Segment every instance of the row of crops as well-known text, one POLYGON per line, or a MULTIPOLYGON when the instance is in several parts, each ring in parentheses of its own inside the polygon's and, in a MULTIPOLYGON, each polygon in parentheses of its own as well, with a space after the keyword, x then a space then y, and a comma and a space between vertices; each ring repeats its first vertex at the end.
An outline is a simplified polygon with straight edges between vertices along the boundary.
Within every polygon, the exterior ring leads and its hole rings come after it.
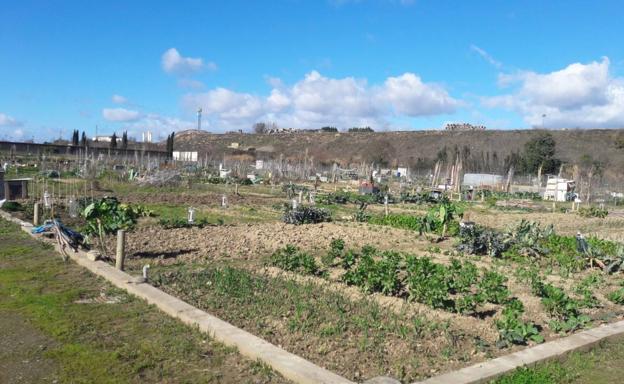
MULTIPOLYGON (((348 285, 356 286, 366 293, 378 293, 421 303, 433 308, 471 316, 479 316, 488 305, 499 306, 502 310, 495 323, 500 335, 499 347, 542 341, 541 327, 526 319, 524 304, 512 294, 507 284, 508 278, 491 269, 479 268, 470 261, 451 258, 449 265, 438 263, 427 257, 422 257, 391 251, 381 251, 367 245, 358 250, 346 248, 342 239, 334 239, 326 253, 320 257, 320 262, 313 256, 290 244, 271 255, 270 264, 287 271, 329 279, 329 271, 338 267, 343 271, 337 280, 348 285)), ((520 268, 518 279, 530 285, 532 294, 540 298, 543 308, 550 317, 548 327, 554 332, 570 332, 586 326, 591 320, 582 310, 598 307, 599 303, 593 293, 593 288, 599 285, 600 278, 593 275, 579 283, 575 288, 573 297, 567 294, 562 288, 546 282, 538 263, 529 258, 528 268, 520 268)), ((522 221, 514 237, 503 239, 509 252, 494 257, 508 257, 512 255, 532 258, 538 248, 543 256, 549 252, 581 256, 581 250, 572 251, 569 238, 555 235, 551 228, 543 229, 536 224, 522 221), (538 239, 546 240, 533 243, 530 239, 539 232, 538 239)), ((599 252, 610 252, 620 249, 615 243, 590 238, 587 245, 599 252)), ((624 304, 624 287, 607 294, 608 299, 617 304, 624 304)), ((485 254, 477 247, 466 252, 485 254)), ((577 264, 579 268, 589 266, 586 261, 577 264)), ((458 247, 467 251, 466 244, 460 242, 458 247)))
POLYGON ((519 224, 505 231, 499 231, 478 225, 464 226, 460 228, 457 249, 464 253, 516 260, 523 260, 540 264, 548 264, 560 267, 564 273, 578 272, 587 268, 599 268, 607 273, 614 273, 620 271, 624 268, 624 245, 612 241, 604 240, 594 237, 585 238, 581 235, 573 236, 565 236, 556 234, 552 226, 543 227, 537 222, 522 220, 519 224))

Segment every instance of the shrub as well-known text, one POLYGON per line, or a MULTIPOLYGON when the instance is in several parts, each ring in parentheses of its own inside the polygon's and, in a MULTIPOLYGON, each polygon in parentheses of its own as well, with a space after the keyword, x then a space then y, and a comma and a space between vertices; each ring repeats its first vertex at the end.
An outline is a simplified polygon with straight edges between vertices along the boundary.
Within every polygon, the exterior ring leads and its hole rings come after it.
POLYGON ((422 233, 424 229, 425 224, 422 216, 418 216, 403 214, 391 214, 386 216, 374 216, 369 219, 369 223, 379 225, 384 225, 402 229, 407 229, 420 232, 422 233))
POLYGON ((458 250, 469 254, 486 255, 493 257, 499 257, 509 248, 510 244, 501 233, 495 231, 478 225, 472 225, 470 226, 461 226, 459 232, 460 239, 457 248, 458 250))
POLYGON ((531 322, 522 322, 521 317, 524 312, 524 306, 520 300, 513 298, 506 303, 501 316, 495 323, 499 331, 499 340, 496 344, 500 347, 508 347, 515 344, 525 345, 530 340, 539 343, 543 342, 544 338, 540 334, 536 326, 531 322))
POLYGON ((356 267, 350 269, 343 275, 342 279, 346 284, 359 286, 366 292, 380 292, 387 295, 396 295, 401 288, 402 282, 399 277, 401 259, 401 255, 395 252, 385 252, 381 254, 381 259, 377 262, 374 257, 376 250, 369 248, 368 250, 364 250, 358 259, 356 267))
POLYGON ((608 215, 608 211, 604 209, 599 208, 599 207, 592 206, 590 207, 582 207, 578 209, 578 215, 585 218, 606 218, 608 215))
POLYGON ((179 218, 178 219, 172 218, 161 218, 158 223, 165 229, 184 228, 188 228, 195 227, 202 228, 209 225, 208 219, 204 218, 197 220, 196 219, 193 223, 189 223, 187 219, 183 219, 179 218))
POLYGON ((14 212, 23 210, 23 208, 21 204, 17 202, 12 201, 8 201, 4 203, 1 208, 6 211, 9 212, 14 212))
POLYGON ((579 307, 579 303, 575 300, 570 298, 562 289, 549 284, 542 284, 541 289, 542 303, 547 312, 555 318, 548 325, 556 332, 570 332, 585 326, 591 320, 588 316, 580 314, 579 307))
POLYGON ((410 300, 414 300, 423 303, 427 304, 434 308, 442 308, 449 307, 451 302, 448 293, 446 278, 445 267, 442 265, 434 263, 428 257, 421 258, 410 256, 406 260, 407 274, 406 281, 410 300))
POLYGON ((343 239, 333 239, 330 244, 330 248, 328 252, 321 258, 321 262, 327 267, 333 266, 336 258, 341 258, 344 251, 345 244, 343 239))
POLYGON ((624 287, 611 292, 607 294, 607 298, 611 301, 616 304, 624 305, 624 287))
POLYGON ((272 265, 284 270, 289 271, 296 272, 308 275, 320 275, 322 272, 316 263, 315 259, 310 255, 302 251, 298 248, 289 244, 286 247, 278 250, 272 255, 270 261, 272 265))
POLYGON ((306 224, 312 224, 331 221, 331 213, 327 210, 323 208, 319 208, 306 206, 299 206, 295 209, 287 209, 282 218, 284 223, 297 225, 306 224))
POLYGON ((464 293, 469 292, 471 287, 478 281, 478 272, 477 268, 473 263, 467 262, 462 263, 456 259, 452 259, 450 265, 447 269, 446 279, 448 288, 451 293, 464 293))
POLYGON ((484 274, 478 284, 479 291, 485 301, 496 304, 501 304, 506 301, 510 294, 510 293, 505 284, 507 278, 497 272, 491 271, 485 271, 484 274))

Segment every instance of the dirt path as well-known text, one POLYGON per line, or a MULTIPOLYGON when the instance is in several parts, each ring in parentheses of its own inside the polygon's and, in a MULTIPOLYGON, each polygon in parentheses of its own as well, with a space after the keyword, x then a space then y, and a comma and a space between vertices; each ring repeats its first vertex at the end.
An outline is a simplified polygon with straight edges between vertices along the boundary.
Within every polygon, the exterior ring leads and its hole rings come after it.
POLYGON ((58 367, 55 361, 45 356, 46 351, 57 344, 50 338, 46 336, 27 322, 24 317, 12 312, 0 312, 0 383, 6 384, 53 383, 58 382, 58 367))

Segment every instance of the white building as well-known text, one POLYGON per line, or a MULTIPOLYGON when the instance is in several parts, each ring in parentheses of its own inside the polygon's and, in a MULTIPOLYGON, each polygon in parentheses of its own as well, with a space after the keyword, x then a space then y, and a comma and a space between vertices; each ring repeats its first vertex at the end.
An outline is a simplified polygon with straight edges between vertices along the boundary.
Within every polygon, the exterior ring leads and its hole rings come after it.
POLYGON ((152 133, 149 131, 142 133, 142 142, 147 143, 151 143, 152 141, 152 133))
POLYGON ((112 136, 95 136, 93 139, 93 141, 98 142, 111 142, 112 140, 112 136))
POLYGON ((556 176, 549 176, 548 181, 547 179, 546 189, 543 196, 544 200, 553 200, 559 202, 563 202, 572 200, 576 197, 575 190, 575 181, 561 178, 556 176))
POLYGON ((198 152, 196 151, 173 151, 173 158, 175 161, 196 162, 198 161, 198 152))

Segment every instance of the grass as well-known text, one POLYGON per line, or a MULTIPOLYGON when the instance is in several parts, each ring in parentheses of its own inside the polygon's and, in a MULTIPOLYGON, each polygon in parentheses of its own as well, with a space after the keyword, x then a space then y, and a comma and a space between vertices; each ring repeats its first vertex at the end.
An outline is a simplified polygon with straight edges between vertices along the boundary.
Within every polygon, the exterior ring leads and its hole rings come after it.
POLYGON ((572 354, 563 361, 546 363, 533 368, 520 368, 511 374, 494 381, 497 384, 603 384, 621 382, 621 367, 624 362, 624 341, 620 340, 604 342, 597 348, 589 352, 572 354))
POLYGON ((251 332, 350 379, 358 381, 362 379, 388 374, 407 382, 427 376, 431 368, 440 366, 450 361, 464 361, 466 350, 473 348, 473 338, 455 330, 446 322, 431 321, 419 316, 400 313, 385 309, 372 300, 350 298, 341 293, 321 287, 314 283, 282 276, 258 275, 243 269, 213 266, 197 268, 186 265, 177 265, 164 269, 154 270, 153 284, 168 292, 219 317, 251 332), (439 359, 443 351, 445 358, 439 359))
POLYGON ((42 358, 54 360, 59 382, 84 383, 129 383, 140 382, 229 383, 286 382, 280 376, 254 362, 242 359, 235 351, 213 341, 198 331, 170 318, 153 307, 115 288, 72 263, 65 263, 46 245, 31 239, 14 225, 0 219, 0 314, 5 319, 17 315, 54 342, 54 346, 43 353, 42 358), (107 296, 119 298, 118 304, 95 303, 79 304, 75 300, 98 297, 103 293, 107 296))

